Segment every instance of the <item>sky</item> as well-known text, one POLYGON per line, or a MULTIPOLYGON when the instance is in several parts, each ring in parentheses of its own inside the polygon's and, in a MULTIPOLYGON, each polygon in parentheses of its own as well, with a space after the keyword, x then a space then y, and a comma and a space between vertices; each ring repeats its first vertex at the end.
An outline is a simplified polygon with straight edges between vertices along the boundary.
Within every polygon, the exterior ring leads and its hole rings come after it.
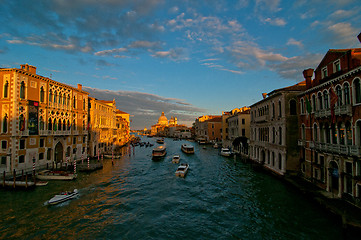
POLYGON ((131 115, 131 129, 151 128, 164 111, 166 118, 177 117, 178 123, 191 126, 197 117, 204 115, 220 115, 225 111, 254 104, 262 99, 262 93, 293 85, 303 80, 302 70, 309 68, 316 68, 329 49, 361 48, 357 36, 361 31, 361 4, 359 0, 226 0, 74 0, 70 1, 58 0, 0 0, 0 68, 17 68, 26 63, 37 67, 37 74, 76 87, 78 83, 93 97, 103 100, 116 100, 117 108, 131 115))

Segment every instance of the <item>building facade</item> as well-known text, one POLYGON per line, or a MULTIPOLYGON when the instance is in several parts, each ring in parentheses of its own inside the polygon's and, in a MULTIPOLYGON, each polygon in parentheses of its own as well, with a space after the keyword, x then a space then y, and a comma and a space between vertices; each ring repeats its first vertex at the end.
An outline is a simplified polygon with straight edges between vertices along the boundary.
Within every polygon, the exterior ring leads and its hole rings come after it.
POLYGON ((271 170, 279 175, 283 175, 287 173, 297 172, 299 168, 298 135, 298 111, 297 96, 305 90, 305 82, 303 82, 292 86, 275 90, 267 94, 263 94, 263 99, 251 106, 250 142, 250 159, 261 164, 266 168, 271 170))
POLYGON ((88 104, 88 93, 82 90, 82 86, 79 84, 77 89, 36 74, 36 67, 24 63, 20 68, 8 68, 0 69, 0 85, 2 86, 0 115, 1 117, 1 132, 0 139, 2 146, 0 154, 1 158, 0 171, 11 172, 15 169, 28 171, 32 169, 34 163, 36 167, 50 166, 85 157, 87 149, 87 130, 88 118, 87 114, 88 104))
POLYGON ((229 143, 231 143, 233 150, 238 153, 242 153, 244 155, 248 155, 248 145, 250 134, 250 109, 246 107, 239 109, 235 111, 232 110, 232 115, 229 116, 226 121, 227 121, 228 129, 228 135, 227 139, 229 143))
POLYGON ((301 172, 303 177, 336 196, 352 200, 361 197, 361 80, 361 48, 355 49, 332 49, 328 51, 316 69, 308 69, 303 72, 306 80, 307 90, 303 93, 299 95, 299 104, 301 109, 299 134, 300 138, 299 142, 300 148, 301 172))

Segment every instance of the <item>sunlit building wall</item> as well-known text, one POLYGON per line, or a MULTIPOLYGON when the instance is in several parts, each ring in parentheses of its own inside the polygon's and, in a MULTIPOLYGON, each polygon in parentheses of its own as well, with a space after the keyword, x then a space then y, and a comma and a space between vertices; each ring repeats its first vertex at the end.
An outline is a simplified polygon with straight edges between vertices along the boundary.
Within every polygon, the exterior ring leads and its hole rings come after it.
POLYGON ((0 69, 0 84, 2 88, 0 92, 1 96, 0 102, 1 130, 0 171, 10 172, 14 169, 19 170, 31 171, 34 163, 37 168, 58 165, 67 161, 72 161, 80 158, 86 155, 87 143, 87 127, 88 93, 82 90, 80 83, 77 88, 66 85, 36 74, 36 67, 24 63, 20 68, 6 68, 0 69))

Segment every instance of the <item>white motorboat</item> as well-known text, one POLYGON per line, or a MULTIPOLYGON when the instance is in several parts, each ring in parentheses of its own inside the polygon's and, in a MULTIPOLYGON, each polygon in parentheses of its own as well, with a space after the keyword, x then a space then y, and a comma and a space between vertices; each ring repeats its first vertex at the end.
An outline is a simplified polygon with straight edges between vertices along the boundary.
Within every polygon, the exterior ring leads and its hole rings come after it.
POLYGON ((181 146, 181 150, 185 153, 190 154, 194 153, 194 147, 192 145, 186 144, 182 144, 181 146))
POLYGON ((152 152, 152 159, 154 160, 159 159, 165 156, 166 154, 166 148, 163 144, 162 146, 155 147, 152 152))
POLYGON ((222 148, 220 154, 221 155, 227 157, 231 156, 232 154, 232 153, 229 148, 222 148))
POLYGON ((61 192, 61 193, 56 195, 47 202, 51 205, 54 205, 59 203, 67 201, 73 198, 78 195, 78 190, 76 189, 75 188, 73 192, 61 192))
POLYGON ((183 164, 179 165, 175 173, 176 176, 181 177, 185 177, 185 176, 187 173, 189 168, 189 164, 185 163, 181 163, 183 164))
POLYGON ((67 172, 65 171, 56 171, 45 170, 41 171, 36 175, 37 179, 44 180, 72 180, 76 178, 77 176, 76 174, 67 172))
POLYGON ((180 156, 178 155, 174 155, 172 159, 172 163, 179 163, 180 160, 180 156))
POLYGON ((160 138, 155 141, 160 144, 164 144, 164 138, 160 138))

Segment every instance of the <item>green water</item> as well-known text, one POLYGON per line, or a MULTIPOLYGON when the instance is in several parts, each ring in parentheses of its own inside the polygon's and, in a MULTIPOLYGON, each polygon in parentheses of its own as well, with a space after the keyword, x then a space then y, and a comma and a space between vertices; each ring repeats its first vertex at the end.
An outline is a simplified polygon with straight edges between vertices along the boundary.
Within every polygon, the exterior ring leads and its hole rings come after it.
MULTIPOLYGON (((51 182, 46 186, 29 191, 18 191, 0 190, 0 239, 171 239, 342 239, 341 225, 298 192, 271 176, 253 170, 250 165, 233 159, 219 156, 217 150, 210 147, 206 149, 200 148, 196 143, 191 142, 195 147, 195 155, 187 155, 181 152, 180 146, 187 141, 172 141, 172 139, 164 139, 168 152, 164 160, 156 162, 151 160, 152 148, 136 147, 135 154, 130 156, 125 151, 122 158, 116 160, 113 166, 110 159, 104 162, 104 169, 88 174, 80 173, 77 180, 69 182, 51 182), (76 188, 80 190, 79 198, 54 206, 48 206, 45 202, 58 192, 76 188), (190 170, 185 179, 175 177, 176 164, 170 163, 173 154, 179 154, 182 162, 190 163, 190 170)), ((155 139, 143 138, 144 141, 155 142, 155 139)))

